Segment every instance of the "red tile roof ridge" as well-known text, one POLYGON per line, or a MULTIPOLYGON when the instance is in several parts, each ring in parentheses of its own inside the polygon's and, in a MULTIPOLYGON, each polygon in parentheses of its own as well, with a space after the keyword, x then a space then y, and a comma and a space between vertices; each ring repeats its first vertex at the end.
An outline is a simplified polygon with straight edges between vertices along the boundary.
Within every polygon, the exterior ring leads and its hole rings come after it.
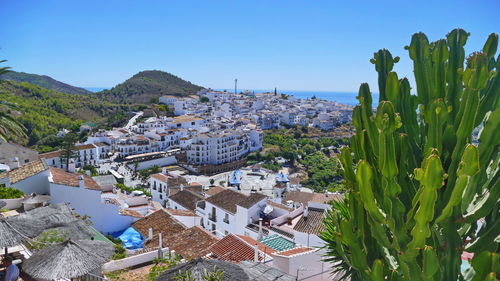
POLYGON ((274 253, 274 255, 277 255, 285 257, 293 257, 307 253, 319 250, 319 248, 303 247, 298 247, 296 248, 290 249, 274 253))

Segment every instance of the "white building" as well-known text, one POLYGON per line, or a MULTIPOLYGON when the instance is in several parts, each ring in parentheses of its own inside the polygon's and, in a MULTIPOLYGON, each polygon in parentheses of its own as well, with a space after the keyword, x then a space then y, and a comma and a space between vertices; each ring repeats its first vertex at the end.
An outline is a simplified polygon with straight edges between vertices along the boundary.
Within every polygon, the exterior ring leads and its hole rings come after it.
POLYGON ((71 207, 81 216, 89 216, 89 220, 93 223, 93 227, 105 234, 109 234, 118 231, 123 230, 130 226, 134 221, 149 213, 149 208, 143 198, 124 198, 123 200, 117 195, 111 192, 104 192, 102 188, 91 177, 68 172, 58 168, 50 168, 49 184, 50 188, 51 203, 55 204, 60 203, 69 203, 71 207))
MULTIPOLYGON (((74 160, 76 167, 82 167, 86 165, 94 165, 94 166, 100 162, 100 151, 96 145, 92 144, 81 144, 79 145, 75 145, 74 150, 74 157, 70 158, 74 160)), ((66 162, 61 159, 62 154, 62 150, 57 151, 45 153, 39 155, 40 159, 43 159, 49 166, 61 168, 66 169, 66 162)))
POLYGON ((255 193, 247 196, 237 192, 227 189, 212 196, 203 201, 197 202, 196 214, 202 218, 202 226, 212 232, 218 237, 222 237, 231 233, 244 235, 247 231, 246 226, 256 222, 259 218, 260 211, 264 209, 266 205, 266 196, 255 193))
POLYGON ((174 105, 178 98, 174 96, 168 95, 164 95, 159 98, 159 103, 167 105, 174 105))

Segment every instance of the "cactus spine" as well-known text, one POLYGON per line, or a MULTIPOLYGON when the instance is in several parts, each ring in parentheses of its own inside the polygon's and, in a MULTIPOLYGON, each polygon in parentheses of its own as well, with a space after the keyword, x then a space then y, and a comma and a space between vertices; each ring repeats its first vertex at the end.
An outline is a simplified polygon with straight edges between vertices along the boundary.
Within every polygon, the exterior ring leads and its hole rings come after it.
POLYGON ((496 57, 498 34, 491 34, 482 51, 476 52, 465 58, 464 46, 469 34, 461 29, 454 29, 443 39, 430 43, 424 33, 414 34, 407 49, 412 60, 416 85, 416 95, 410 94, 410 84, 406 78, 400 79, 392 69, 399 59, 386 50, 379 50, 371 61, 379 75, 378 82, 380 98, 375 114, 372 105, 372 98, 368 84, 362 84, 358 93, 359 105, 353 110, 353 123, 357 131, 351 140, 351 146, 342 148, 340 158, 349 191, 344 201, 335 205, 325 218, 326 230, 322 235, 332 261, 342 260, 341 266, 352 280, 494 280, 500 276, 499 244, 500 240, 500 72, 500 56, 496 57), (473 252, 472 269, 465 273, 460 272, 462 251, 473 252), (477 144, 472 144, 473 131, 479 125, 481 129, 477 144))

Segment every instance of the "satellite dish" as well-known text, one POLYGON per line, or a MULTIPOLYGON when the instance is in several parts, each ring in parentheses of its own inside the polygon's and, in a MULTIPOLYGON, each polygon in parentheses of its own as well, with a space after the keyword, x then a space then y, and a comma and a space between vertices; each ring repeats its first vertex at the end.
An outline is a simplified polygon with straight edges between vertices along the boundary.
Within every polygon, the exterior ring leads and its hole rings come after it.
POLYGON ((264 210, 264 212, 263 210, 264 214, 268 215, 269 214, 273 211, 273 207, 268 205, 267 205, 264 210))

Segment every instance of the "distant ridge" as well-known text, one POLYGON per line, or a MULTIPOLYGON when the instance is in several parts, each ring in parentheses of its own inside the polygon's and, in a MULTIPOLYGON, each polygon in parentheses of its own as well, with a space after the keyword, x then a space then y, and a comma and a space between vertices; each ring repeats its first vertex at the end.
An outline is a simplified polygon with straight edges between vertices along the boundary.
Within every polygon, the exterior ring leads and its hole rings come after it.
POLYGON ((122 83, 117 85, 111 89, 98 92, 95 95, 102 99, 120 103, 136 103, 149 104, 163 95, 187 96, 194 94, 204 88, 166 72, 155 70, 146 70, 138 73, 122 83))
POLYGON ((62 93, 71 94, 91 94, 92 92, 82 88, 73 86, 56 80, 48 76, 44 75, 33 74, 13 71, 0 76, 0 80, 9 80, 18 83, 22 82, 26 82, 48 89, 62 93))

